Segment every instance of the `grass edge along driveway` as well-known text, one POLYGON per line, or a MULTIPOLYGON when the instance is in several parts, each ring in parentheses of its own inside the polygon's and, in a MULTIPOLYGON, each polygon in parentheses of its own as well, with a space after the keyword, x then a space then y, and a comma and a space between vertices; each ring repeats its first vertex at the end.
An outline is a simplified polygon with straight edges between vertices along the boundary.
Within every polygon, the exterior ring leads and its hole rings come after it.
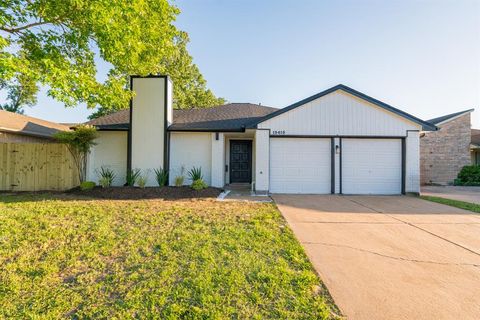
POLYGON ((439 197, 429 196, 420 196, 420 198, 426 200, 438 203, 455 207, 462 209, 471 211, 476 213, 480 213, 480 205, 468 202, 439 197))
POLYGON ((0 318, 101 318, 222 319, 226 318, 255 319, 320 319, 333 318, 339 313, 286 222, 273 204, 203 201, 128 201, 84 200, 52 195, 0 196, 0 318))

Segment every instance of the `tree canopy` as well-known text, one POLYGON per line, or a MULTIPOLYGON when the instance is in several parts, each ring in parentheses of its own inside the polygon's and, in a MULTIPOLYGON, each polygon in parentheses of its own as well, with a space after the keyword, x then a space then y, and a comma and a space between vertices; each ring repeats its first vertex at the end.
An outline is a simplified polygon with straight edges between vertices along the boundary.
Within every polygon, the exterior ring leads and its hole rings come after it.
MULTIPOLYGON (((37 85, 46 86, 48 95, 70 107, 84 102, 89 108, 100 107, 97 115, 128 107, 128 101, 132 94, 128 89, 128 75, 169 74, 174 82, 174 107, 179 108, 186 108, 194 106, 205 107, 224 103, 223 99, 216 97, 206 86, 206 82, 187 51, 188 35, 175 27, 173 23, 180 10, 165 0, 3 0, 0 4, 0 79, 3 79, 4 87, 13 98, 21 91, 12 88, 22 89, 27 88, 18 84, 29 84, 27 97, 36 97, 37 85), (111 67, 106 75, 106 79, 102 79, 97 70, 96 57, 105 60, 111 67)), ((21 101, 27 105, 33 100, 21 101)))

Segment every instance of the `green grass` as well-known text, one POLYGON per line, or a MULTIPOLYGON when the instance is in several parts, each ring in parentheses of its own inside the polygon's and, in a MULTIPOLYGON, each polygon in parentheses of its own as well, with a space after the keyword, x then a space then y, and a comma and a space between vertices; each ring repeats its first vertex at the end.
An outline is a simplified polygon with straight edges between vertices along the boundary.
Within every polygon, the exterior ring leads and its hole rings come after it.
POLYGON ((274 205, 207 201, 120 201, 78 200, 55 196, 42 195, 38 196, 0 196, 0 318, 77 318, 223 319, 321 319, 333 317, 331 311, 338 312, 311 266, 299 244, 274 205))
POLYGON ((428 200, 430 201, 455 207, 462 209, 468 210, 476 213, 480 213, 480 205, 472 203, 444 198, 431 196, 421 196, 422 199, 428 200))

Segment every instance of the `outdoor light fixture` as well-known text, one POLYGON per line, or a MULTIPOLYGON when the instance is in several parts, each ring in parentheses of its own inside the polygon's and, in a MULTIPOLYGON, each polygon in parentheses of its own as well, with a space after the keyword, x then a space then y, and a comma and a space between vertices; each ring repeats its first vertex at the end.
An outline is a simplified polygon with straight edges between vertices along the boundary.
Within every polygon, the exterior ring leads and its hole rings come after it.
POLYGON ((336 145, 335 148, 335 152, 336 154, 340 154, 340 149, 339 145, 336 145))

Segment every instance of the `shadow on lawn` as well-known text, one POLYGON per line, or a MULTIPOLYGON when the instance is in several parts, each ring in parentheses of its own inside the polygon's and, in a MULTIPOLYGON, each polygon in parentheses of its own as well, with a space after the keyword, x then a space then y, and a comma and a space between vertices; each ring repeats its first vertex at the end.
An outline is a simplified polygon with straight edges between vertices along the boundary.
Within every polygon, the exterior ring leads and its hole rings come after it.
POLYGON ((77 200, 92 200, 96 199, 109 200, 143 200, 147 199, 168 200, 210 199, 216 198, 222 191, 222 189, 210 187, 199 191, 194 190, 186 185, 181 187, 148 187, 144 188, 132 187, 114 187, 106 188, 96 187, 90 190, 81 191, 78 187, 64 192, 47 191, 31 192, 0 192, 0 202, 22 202, 40 200, 62 200, 66 201, 77 200))

